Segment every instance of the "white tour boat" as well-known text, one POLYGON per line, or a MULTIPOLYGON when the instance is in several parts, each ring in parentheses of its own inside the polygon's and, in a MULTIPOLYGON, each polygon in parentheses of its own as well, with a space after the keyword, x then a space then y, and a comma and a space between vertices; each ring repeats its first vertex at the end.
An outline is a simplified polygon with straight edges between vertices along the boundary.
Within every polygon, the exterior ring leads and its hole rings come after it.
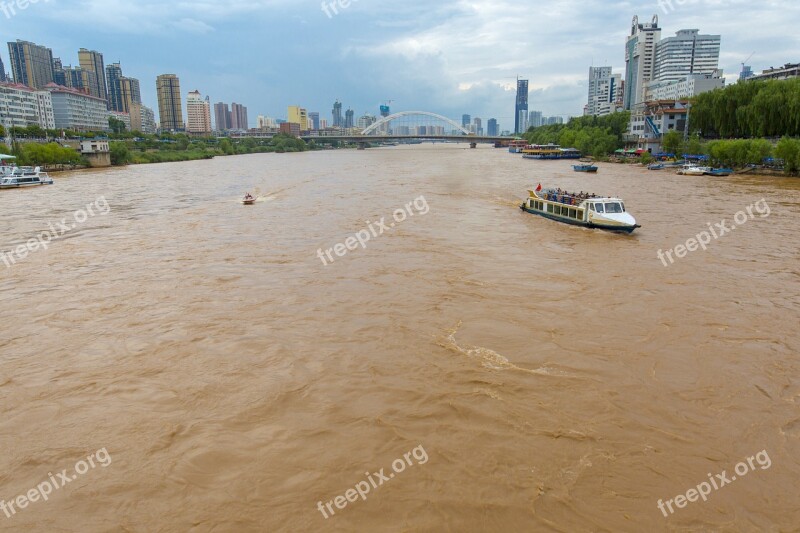
POLYGON ((520 207, 523 211, 568 224, 614 231, 630 233, 641 226, 637 223, 633 216, 626 211, 624 203, 621 199, 612 197, 599 197, 592 195, 573 195, 560 190, 548 189, 541 189, 540 185, 536 190, 529 190, 529 196, 520 207))
POLYGON ((41 172, 40 167, 33 168, 29 167, 5 167, 11 169, 10 172, 4 170, 2 175, 0 175, 0 189, 16 188, 37 186, 53 184, 53 180, 47 173, 41 172))

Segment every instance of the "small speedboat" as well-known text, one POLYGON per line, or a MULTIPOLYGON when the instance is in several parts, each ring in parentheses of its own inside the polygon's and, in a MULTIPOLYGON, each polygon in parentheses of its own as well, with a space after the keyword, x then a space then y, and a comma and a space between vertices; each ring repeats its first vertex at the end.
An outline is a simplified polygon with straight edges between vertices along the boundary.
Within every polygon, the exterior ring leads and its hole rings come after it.
POLYGON ((703 176, 712 171, 711 167, 703 167, 695 165, 686 165, 676 173, 680 175, 697 176, 703 176))
POLYGON ((720 168, 716 169, 712 169, 711 171, 707 172, 708 175, 715 176, 729 176, 734 173, 734 170, 729 168, 720 168))
POLYGON ((598 167, 594 165, 590 164, 584 164, 580 165, 572 165, 575 172, 597 173, 598 167))
POLYGON ((248 195, 247 193, 241 202, 245 205, 253 205, 256 201, 256 197, 254 197, 248 193, 248 195))
POLYGON ((661 170, 665 168, 665 164, 661 163, 656 163, 648 165, 648 170, 653 170, 653 171, 657 170, 661 170))

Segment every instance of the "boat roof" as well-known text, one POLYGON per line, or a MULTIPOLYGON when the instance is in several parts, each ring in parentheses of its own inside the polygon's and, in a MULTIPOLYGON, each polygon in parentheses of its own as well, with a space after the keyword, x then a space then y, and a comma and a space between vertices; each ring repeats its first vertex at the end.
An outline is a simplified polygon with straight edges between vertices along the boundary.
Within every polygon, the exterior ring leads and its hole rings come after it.
MULTIPOLYGON (((600 196, 589 198, 581 198, 581 203, 592 201, 596 202, 600 201, 605 202, 609 202, 613 201, 624 202, 621 198, 616 197, 600 196)), ((555 193, 558 191, 555 189, 543 189, 537 193, 534 189, 529 189, 529 193, 541 199, 540 193, 545 192, 555 193)), ((568 196, 572 197, 571 195, 567 194, 568 196)))

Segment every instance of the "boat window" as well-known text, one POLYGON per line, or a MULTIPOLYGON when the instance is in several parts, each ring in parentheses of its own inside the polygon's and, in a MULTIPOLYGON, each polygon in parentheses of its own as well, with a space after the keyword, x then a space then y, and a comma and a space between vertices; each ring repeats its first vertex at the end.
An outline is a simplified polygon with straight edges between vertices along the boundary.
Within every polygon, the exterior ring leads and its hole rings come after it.
POLYGON ((577 209, 577 217, 575 217, 579 220, 583 220, 584 216, 584 211, 579 209, 578 211, 577 209))
POLYGON ((554 208, 553 204, 548 204, 547 209, 548 213, 552 213, 551 214, 554 212, 554 208))
POLYGON ((604 208, 602 203, 596 203, 595 205, 594 203, 595 210, 599 213, 605 213, 604 208))
POLYGON ((569 211, 569 216, 572 218, 577 218, 576 215, 576 209, 572 208, 570 208, 569 211))
POLYGON ((622 213, 623 211, 621 206, 620 203, 614 202, 610 203, 605 203, 605 207, 606 213, 622 213))
POLYGON ((625 207, 623 202, 620 202, 621 208, 622 208, 622 212, 625 212, 625 207))

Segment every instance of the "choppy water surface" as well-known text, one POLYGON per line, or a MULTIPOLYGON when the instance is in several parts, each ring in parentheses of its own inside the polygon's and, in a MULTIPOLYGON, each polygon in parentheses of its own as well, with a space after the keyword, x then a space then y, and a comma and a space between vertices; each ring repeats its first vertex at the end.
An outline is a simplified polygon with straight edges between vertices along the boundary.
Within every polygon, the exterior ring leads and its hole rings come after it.
POLYGON ((440 145, 368 150, 244 156, 61 175, 54 187, 0 192, 0 251, 7 251, 102 197, 110 207, 28 257, 0 273, 0 498, 9 501, 103 447, 112 459, 8 518, 0 512, 0 529, 12 531, 792 531, 800 525, 800 352, 799 181, 761 177, 696 178, 601 163, 598 176, 573 173, 567 162, 533 162, 490 148, 440 145), (536 183, 621 196, 643 227, 629 237, 562 225, 523 213, 516 205, 536 183), (771 215, 754 218, 666 268, 656 256, 764 198, 771 215), (665 517, 656 502, 673 498, 765 449, 771 462, 665 517), (325 267, 317 255, 422 196, 430 210, 409 218, 325 267), (352 488, 420 445, 427 455, 366 495, 325 519, 318 507, 352 488), (252 208, 236 203, 246 189, 263 197, 252 208))

